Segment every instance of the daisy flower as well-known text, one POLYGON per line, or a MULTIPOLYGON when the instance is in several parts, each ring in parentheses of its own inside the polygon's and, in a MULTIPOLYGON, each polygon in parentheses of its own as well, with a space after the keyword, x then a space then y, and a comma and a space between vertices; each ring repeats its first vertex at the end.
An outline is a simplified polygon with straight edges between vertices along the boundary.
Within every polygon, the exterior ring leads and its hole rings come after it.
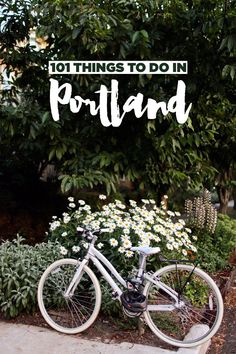
POLYGON ((66 255, 68 252, 68 251, 65 247, 61 246, 60 248, 60 252, 62 255, 66 255))
POLYGON ((100 200, 106 200, 107 199, 106 195, 100 194, 99 197, 100 200))
POLYGON ((129 258, 133 257, 134 252, 129 250, 125 252, 126 257, 129 258))
POLYGON ((73 252, 78 253, 80 251, 80 247, 78 246, 73 246, 72 249, 73 252))
POLYGON ((127 248, 131 248, 132 246, 132 244, 130 240, 128 239, 123 239, 123 247, 127 249, 127 248))
POLYGON ((185 256, 187 256, 187 251, 186 250, 182 250, 182 254, 185 256))
POLYGON ((111 238, 109 242, 111 243, 109 244, 113 247, 116 247, 118 245, 118 241, 116 239, 112 238, 111 238))
POLYGON ((169 243, 167 243, 166 246, 169 250, 173 250, 173 245, 169 243))

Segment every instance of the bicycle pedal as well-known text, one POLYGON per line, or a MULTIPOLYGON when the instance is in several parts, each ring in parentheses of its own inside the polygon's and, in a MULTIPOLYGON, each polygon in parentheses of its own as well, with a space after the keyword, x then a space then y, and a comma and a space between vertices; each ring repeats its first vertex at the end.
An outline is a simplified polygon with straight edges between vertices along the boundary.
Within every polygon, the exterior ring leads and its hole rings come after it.
POLYGON ((118 293, 114 291, 113 293, 112 291, 112 299, 114 300, 118 298, 118 293))

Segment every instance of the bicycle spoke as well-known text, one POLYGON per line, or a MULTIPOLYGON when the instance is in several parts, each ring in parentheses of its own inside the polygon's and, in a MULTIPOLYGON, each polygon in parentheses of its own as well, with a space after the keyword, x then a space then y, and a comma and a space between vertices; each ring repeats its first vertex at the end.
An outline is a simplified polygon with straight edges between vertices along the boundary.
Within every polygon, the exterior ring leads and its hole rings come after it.
MULTIPOLYGON (((73 301, 70 301, 70 305, 71 304, 73 308, 75 313, 76 313, 78 319, 79 319, 82 325, 83 321, 81 320, 86 318, 78 307, 77 308, 73 301)), ((72 310, 73 316, 74 319, 74 314, 72 310)), ((75 323, 76 325, 76 321, 75 319, 75 323)))
POLYGON ((86 306, 81 303, 81 302, 74 300, 73 299, 73 303, 74 303, 80 306, 88 312, 86 313, 89 313, 88 309, 89 310, 91 311, 91 307, 86 306))

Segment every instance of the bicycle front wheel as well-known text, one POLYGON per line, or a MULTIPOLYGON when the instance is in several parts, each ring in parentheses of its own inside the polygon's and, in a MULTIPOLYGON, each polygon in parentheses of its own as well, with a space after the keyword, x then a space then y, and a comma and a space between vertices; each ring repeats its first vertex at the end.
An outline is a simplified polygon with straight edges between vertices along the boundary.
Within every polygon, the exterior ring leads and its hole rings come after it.
POLYGON ((99 283, 95 275, 89 267, 83 266, 82 275, 79 282, 73 292, 70 296, 65 296, 65 293, 74 276, 77 269, 80 263, 76 260, 72 259, 62 259, 55 262, 48 267, 43 274, 40 280, 38 288, 38 304, 42 315, 47 323, 53 328, 60 332, 68 334, 75 334, 86 330, 95 320, 99 312, 101 304, 101 291, 99 283))
POLYGON ((147 311, 144 313, 145 319, 150 328, 159 338, 172 345, 186 348, 202 344, 213 336, 217 331, 221 323, 223 315, 223 302, 221 294, 216 284, 206 273, 199 269, 188 265, 170 265, 163 268, 152 274, 153 282, 148 282, 145 287, 144 294, 147 298, 147 311))

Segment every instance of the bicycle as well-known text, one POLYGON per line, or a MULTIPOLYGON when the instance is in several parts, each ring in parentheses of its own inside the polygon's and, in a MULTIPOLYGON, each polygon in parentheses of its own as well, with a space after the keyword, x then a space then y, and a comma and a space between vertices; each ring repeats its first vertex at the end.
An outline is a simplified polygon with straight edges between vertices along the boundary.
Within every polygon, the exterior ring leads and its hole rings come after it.
MULTIPOLYGON (((164 341, 174 346, 187 348, 201 344, 210 339, 217 331, 221 323, 223 315, 223 303, 221 293, 212 278, 194 265, 182 264, 190 261, 167 260, 172 263, 154 272, 146 272, 146 260, 148 256, 159 253, 160 249, 156 247, 132 247, 131 250, 139 253, 139 267, 135 276, 130 279, 124 279, 105 256, 94 246, 100 233, 109 231, 105 229, 93 231, 80 228, 82 235, 90 241, 86 255, 81 261, 74 259, 61 259, 56 261, 47 268, 40 279, 38 289, 38 304, 42 315, 50 326, 60 332, 68 334, 76 334, 85 330, 94 322, 99 312, 101 304, 101 289, 97 277, 87 264, 91 261, 113 290, 112 294, 113 300, 119 300, 125 314, 131 317, 140 316, 155 334, 164 341), (194 330, 200 324, 204 331, 196 331, 194 338, 186 336, 190 329, 194 330)), ((160 261, 168 261, 160 256, 160 261)))

